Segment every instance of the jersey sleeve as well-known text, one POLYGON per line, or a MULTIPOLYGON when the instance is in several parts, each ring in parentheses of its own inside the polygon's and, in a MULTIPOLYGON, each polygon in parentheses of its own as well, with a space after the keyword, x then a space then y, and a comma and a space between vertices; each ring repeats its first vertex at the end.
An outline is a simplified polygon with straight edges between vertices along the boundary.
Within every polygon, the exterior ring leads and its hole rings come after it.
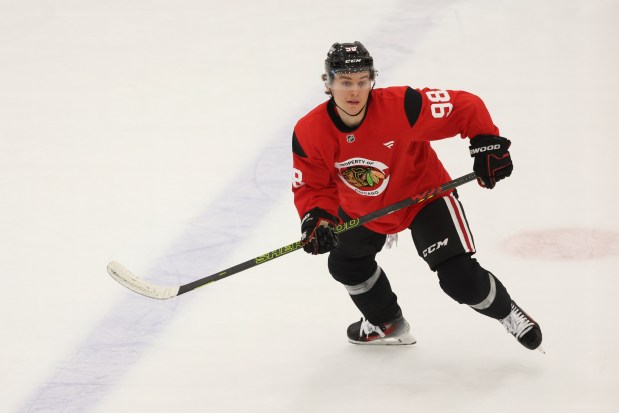
POLYGON ((333 165, 329 166, 323 158, 318 156, 317 149, 307 143, 303 144, 294 131, 293 136, 293 176, 292 189, 294 196, 294 203, 301 218, 306 212, 315 207, 319 207, 336 216, 338 209, 338 193, 333 174, 333 165))
POLYGON ((419 113, 412 128, 419 132, 414 135, 422 140, 439 140, 459 135, 463 138, 471 138, 479 134, 488 134, 499 135, 499 129, 495 126, 489 113, 483 101, 477 96, 469 92, 452 90, 444 90, 425 88, 421 90, 415 89, 419 95, 418 101, 419 113))

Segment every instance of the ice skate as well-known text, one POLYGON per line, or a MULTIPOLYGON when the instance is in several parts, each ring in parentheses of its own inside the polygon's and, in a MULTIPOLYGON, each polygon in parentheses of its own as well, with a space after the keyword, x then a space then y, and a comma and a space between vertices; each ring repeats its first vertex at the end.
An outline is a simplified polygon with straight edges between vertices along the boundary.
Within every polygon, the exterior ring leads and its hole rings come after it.
POLYGON ((545 353, 541 347, 542 339, 542 333, 538 324, 513 301, 511 303, 511 313, 505 318, 500 320, 500 321, 509 333, 513 335, 522 345, 528 349, 533 350, 537 349, 542 352, 545 353))
POLYGON ((400 315, 389 322, 379 324, 376 326, 370 323, 367 319, 363 318, 359 321, 349 326, 347 332, 349 342, 354 344, 373 345, 409 345, 417 343, 415 339, 411 334, 409 323, 400 315))

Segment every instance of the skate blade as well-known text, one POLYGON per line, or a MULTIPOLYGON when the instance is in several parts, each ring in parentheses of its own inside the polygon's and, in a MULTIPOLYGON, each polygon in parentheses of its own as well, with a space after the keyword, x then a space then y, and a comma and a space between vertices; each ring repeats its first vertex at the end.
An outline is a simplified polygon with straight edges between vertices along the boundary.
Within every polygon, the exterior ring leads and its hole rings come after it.
POLYGON ((412 345, 416 343, 416 339, 412 335, 408 334, 404 334, 396 338, 392 338, 378 339, 370 341, 356 341, 349 338, 348 341, 353 344, 362 345, 412 345))

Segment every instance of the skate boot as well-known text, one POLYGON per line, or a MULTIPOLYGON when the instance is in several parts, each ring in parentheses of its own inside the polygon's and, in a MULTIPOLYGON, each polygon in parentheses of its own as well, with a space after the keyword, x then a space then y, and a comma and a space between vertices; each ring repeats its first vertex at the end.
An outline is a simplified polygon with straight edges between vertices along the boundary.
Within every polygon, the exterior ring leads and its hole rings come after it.
POLYGON ((400 313, 396 318, 388 322, 382 323, 376 326, 370 323, 367 319, 363 318, 358 322, 351 324, 348 328, 347 333, 349 342, 354 344, 375 345, 409 345, 417 342, 410 332, 410 326, 400 313))
POLYGON ((538 324, 513 301, 511 303, 511 313, 505 318, 500 320, 500 321, 509 333, 513 335, 518 341, 521 344, 528 349, 532 350, 539 349, 541 352, 545 351, 540 347, 542 340, 542 333, 538 324))

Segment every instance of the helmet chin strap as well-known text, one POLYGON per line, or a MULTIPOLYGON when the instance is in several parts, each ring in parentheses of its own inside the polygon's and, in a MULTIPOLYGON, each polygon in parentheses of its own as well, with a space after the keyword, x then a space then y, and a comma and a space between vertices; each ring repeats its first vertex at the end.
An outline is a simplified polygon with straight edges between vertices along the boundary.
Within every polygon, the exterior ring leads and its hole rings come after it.
POLYGON ((353 114, 349 113, 339 106, 335 101, 336 100, 332 98, 335 106, 347 115, 353 117, 355 117, 361 114, 365 109, 367 105, 367 101, 366 104, 355 114, 353 114))

